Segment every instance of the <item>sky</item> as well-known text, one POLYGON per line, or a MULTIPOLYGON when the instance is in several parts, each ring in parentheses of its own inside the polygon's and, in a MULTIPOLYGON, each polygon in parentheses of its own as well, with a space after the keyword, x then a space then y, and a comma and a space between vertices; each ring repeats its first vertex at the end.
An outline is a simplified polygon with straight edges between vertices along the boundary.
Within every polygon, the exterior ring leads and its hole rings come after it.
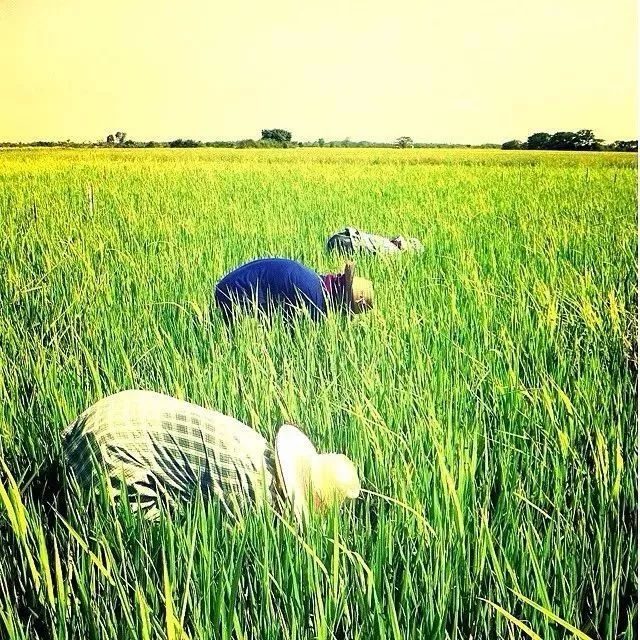
POLYGON ((478 143, 522 139, 535 132, 589 128, 606 141, 637 138, 637 0, 90 0, 0 0, 0 141, 67 140, 94 141, 121 129, 133 140, 171 140, 179 137, 206 140, 258 139, 263 128, 286 128, 296 140, 360 140, 391 141, 404 134, 422 142, 478 143))

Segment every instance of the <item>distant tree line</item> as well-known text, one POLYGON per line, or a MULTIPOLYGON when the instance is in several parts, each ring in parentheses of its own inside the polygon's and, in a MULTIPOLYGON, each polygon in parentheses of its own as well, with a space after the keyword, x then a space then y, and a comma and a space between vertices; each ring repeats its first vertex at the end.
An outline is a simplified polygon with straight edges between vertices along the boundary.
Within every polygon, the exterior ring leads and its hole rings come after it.
POLYGON ((620 140, 604 145, 603 140, 596 138, 592 130, 585 129, 574 132, 559 132, 552 134, 542 132, 534 133, 524 142, 517 140, 511 140, 502 144, 487 143, 478 145, 464 144, 414 142, 410 136, 401 136, 394 142, 352 141, 349 137, 342 140, 325 141, 323 137, 315 141, 301 142, 294 141, 291 131, 276 129, 262 129, 260 139, 246 139, 235 141, 216 141, 206 142, 190 139, 179 138, 171 141, 135 141, 128 138, 126 133, 121 131, 106 136, 105 140, 93 142, 51 141, 38 141, 27 143, 0 142, 0 147, 24 147, 28 146, 45 147, 96 148, 102 147, 113 148, 205 148, 209 147, 246 149, 251 148, 277 148, 312 147, 347 148, 499 148, 506 150, 529 149, 569 150, 576 151, 594 151, 605 150, 638 152, 638 140, 624 141, 620 140))
POLYGON ((236 141, 213 141, 205 142, 197 140, 180 138, 169 141, 135 141, 128 138, 126 133, 119 131, 114 134, 108 134, 104 141, 89 142, 55 141, 39 141, 26 143, 0 142, 0 147, 24 147, 29 146, 50 147, 87 148, 208 148, 208 147, 245 149, 250 148, 288 148, 311 147, 349 148, 500 148, 499 144, 487 143, 479 145, 442 143, 432 143, 414 142, 410 136, 404 136, 397 138, 395 142, 353 141, 348 137, 341 140, 326 141, 323 137, 315 141, 299 142, 294 141, 291 131, 276 129, 262 129, 260 139, 244 139, 236 141))
POLYGON ((610 144, 604 144, 603 140, 595 137, 593 130, 583 129, 576 132, 558 132, 551 134, 544 132, 537 132, 528 137, 527 141, 511 140, 500 145, 503 150, 555 150, 578 151, 603 151, 638 152, 638 140, 618 140, 610 144))
POLYGON ((0 147, 54 147, 77 148, 231 148, 243 149, 248 148, 291 148, 306 147, 353 148, 403 148, 403 146, 417 148, 500 148, 500 144, 488 143, 477 145, 466 144, 413 142, 405 144, 397 142, 353 141, 349 139, 327 141, 322 138, 314 141, 294 141, 280 142, 270 139, 246 139, 235 141, 201 141, 190 139, 177 139, 169 141, 136 141, 127 138, 121 143, 117 143, 114 137, 114 141, 74 142, 69 140, 63 141, 6 142, 0 142, 0 147))

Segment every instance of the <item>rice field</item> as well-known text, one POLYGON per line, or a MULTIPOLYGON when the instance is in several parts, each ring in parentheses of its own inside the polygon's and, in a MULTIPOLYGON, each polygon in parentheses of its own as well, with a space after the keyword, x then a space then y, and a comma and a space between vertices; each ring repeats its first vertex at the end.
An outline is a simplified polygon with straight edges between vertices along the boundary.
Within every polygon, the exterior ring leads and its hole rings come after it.
POLYGON ((635 638, 637 622, 637 206, 636 154, 525 152, 477 150, 43 150, 0 150, 0 638, 333 639, 635 638), (345 452, 356 464, 367 492, 354 503, 299 530, 291 519, 260 510, 235 523, 198 500, 152 524, 104 498, 69 497, 72 507, 66 519, 47 517, 27 482, 36 470, 61 457, 59 432, 79 413, 102 396, 128 388, 155 389, 233 415, 271 439, 282 422, 298 424, 321 451, 345 452), (383 234, 420 237, 426 249, 420 256, 360 257, 357 271, 375 282, 377 308, 352 322, 334 315, 321 325, 302 317, 293 332, 245 320, 231 340, 211 303, 214 283, 232 267, 257 256, 276 255, 297 258, 320 272, 339 271, 341 260, 324 252, 325 237, 348 224, 383 234))

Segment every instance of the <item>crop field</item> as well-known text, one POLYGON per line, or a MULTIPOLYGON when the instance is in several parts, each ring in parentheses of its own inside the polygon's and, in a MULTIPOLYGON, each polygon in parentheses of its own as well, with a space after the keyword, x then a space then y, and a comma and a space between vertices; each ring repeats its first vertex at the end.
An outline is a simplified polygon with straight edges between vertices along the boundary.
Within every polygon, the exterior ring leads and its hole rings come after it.
POLYGON ((637 158, 636 154, 428 150, 289 149, 285 150, 21 150, 0 152, 0 638, 353 639, 635 638, 637 621, 637 357, 637 158), (366 491, 358 500, 299 529, 290 516, 259 509, 236 523, 198 499, 152 523, 103 497, 68 496, 71 506, 65 518, 46 513, 28 481, 36 471, 61 458, 60 431, 100 397, 129 388, 152 389, 230 414, 261 432, 270 442, 283 421, 299 425, 321 452, 340 451, 354 460, 366 491), (352 320, 333 315, 319 325, 302 316, 292 331, 246 319, 230 337, 212 300, 213 285, 226 271, 254 257, 274 255, 296 258, 322 273, 341 270, 343 260, 323 250, 328 235, 348 225, 383 234, 420 237, 425 247, 423 254, 357 258, 357 272, 375 282, 376 309, 352 320))

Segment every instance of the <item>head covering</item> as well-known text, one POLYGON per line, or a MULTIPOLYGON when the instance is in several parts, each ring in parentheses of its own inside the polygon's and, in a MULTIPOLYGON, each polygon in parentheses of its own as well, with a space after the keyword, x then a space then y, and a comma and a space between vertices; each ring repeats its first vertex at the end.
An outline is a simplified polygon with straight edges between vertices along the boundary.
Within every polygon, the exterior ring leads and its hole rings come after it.
POLYGON ((390 241, 402 251, 410 251, 421 252, 424 248, 421 242, 416 238, 406 238, 402 236, 397 236, 390 239, 390 241))
POLYGON ((345 287, 346 298, 350 306, 351 311, 356 314, 368 311, 373 308, 373 298, 374 300, 373 286, 370 280, 355 276, 355 266, 353 262, 347 262, 344 269, 345 287))
POLYGON ((360 483, 355 466, 347 457, 341 454, 318 454, 310 440, 295 426, 284 423, 277 433, 275 442, 276 466, 280 482, 299 522, 308 512, 308 500, 310 496, 327 506, 333 502, 340 502, 347 498, 357 498, 360 492, 360 483))

